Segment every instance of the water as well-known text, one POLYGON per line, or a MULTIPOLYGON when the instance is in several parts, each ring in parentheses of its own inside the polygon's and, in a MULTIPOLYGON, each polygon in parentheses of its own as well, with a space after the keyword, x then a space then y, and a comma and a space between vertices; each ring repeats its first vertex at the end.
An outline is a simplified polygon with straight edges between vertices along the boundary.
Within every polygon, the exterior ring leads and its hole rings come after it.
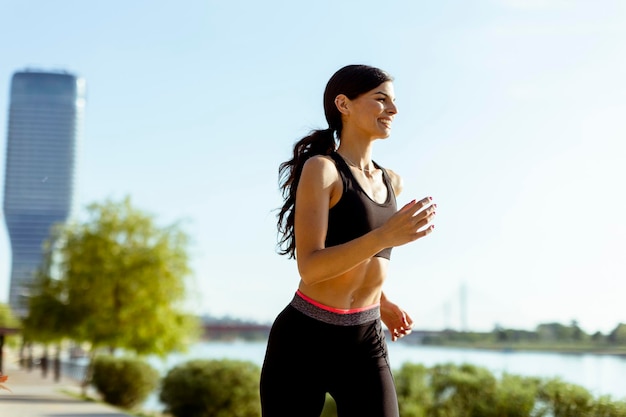
MULTIPOLYGON (((497 376, 507 373, 525 376, 548 377, 558 377, 569 383, 581 385, 591 392, 594 396, 609 395, 615 399, 626 399, 626 358, 617 356, 584 354, 569 354, 542 352, 510 352, 412 345, 401 343, 388 343, 391 367, 395 369, 401 367, 403 363, 421 363, 428 367, 439 364, 448 363, 462 364, 467 363, 487 368, 497 376)), ((193 345, 186 354, 172 354, 164 360, 153 359, 149 362, 163 374, 176 365, 191 359, 234 359, 250 361, 260 366, 264 357, 266 342, 241 342, 203 342, 193 345)), ((159 410, 163 408, 155 394, 145 403, 145 408, 151 410, 159 410)))
POLYGON ((402 344, 389 344, 390 361, 394 369, 406 362, 421 363, 427 366, 450 362, 456 364, 469 363, 487 368, 497 376, 506 373, 525 376, 548 377, 557 377, 567 382, 583 386, 595 396, 610 395, 616 399, 626 399, 626 358, 617 356, 585 354, 570 354, 543 352, 514 352, 419 346, 402 344))

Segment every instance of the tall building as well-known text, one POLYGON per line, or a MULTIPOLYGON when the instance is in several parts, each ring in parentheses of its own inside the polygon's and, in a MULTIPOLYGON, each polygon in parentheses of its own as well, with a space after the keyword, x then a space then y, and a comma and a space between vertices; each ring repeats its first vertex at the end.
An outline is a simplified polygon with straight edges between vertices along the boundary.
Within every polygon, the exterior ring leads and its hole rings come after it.
POLYGON ((66 72, 50 72, 24 71, 14 73, 11 83, 6 158, 4 213, 12 251, 12 263, 9 294, 9 304, 15 313, 23 317, 27 312, 27 298, 29 285, 32 281, 36 270, 42 261, 43 247, 53 225, 67 220, 73 207, 74 179, 77 140, 84 110, 85 84, 84 80, 66 72))

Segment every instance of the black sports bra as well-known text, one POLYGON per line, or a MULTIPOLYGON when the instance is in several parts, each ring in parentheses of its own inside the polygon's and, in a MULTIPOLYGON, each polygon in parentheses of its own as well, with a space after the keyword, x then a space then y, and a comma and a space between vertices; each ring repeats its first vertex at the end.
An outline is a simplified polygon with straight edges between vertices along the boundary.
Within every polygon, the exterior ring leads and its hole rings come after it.
MULTIPOLYGON (((343 184, 343 192, 338 202, 329 210, 328 229, 325 244, 329 247, 344 243, 364 235, 368 232, 384 224, 397 210, 395 195, 388 175, 385 169, 374 162, 375 166, 382 170, 383 181, 387 189, 387 200, 383 203, 377 203, 371 199, 358 183, 347 164, 339 154, 334 152, 329 155, 335 162, 343 184)), ((379 251, 375 256, 390 259, 392 247, 379 251)))

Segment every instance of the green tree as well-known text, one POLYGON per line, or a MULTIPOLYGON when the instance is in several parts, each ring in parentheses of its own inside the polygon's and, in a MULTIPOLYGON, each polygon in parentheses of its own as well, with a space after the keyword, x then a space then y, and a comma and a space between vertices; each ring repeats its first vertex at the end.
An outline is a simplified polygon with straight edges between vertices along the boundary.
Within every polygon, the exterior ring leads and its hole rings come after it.
POLYGON ((53 242, 56 242, 58 237, 55 230, 44 247, 44 256, 42 262, 36 272, 34 281, 31 287, 31 295, 28 301, 28 314, 23 320, 23 337, 25 342, 40 342, 46 345, 55 342, 60 342, 65 338, 69 336, 71 327, 74 320, 68 314, 63 294, 63 283, 57 279, 53 279, 51 275, 53 262, 53 242))
POLYGON ((588 339, 588 335, 580 328, 577 320, 572 320, 570 327, 572 332, 571 336, 573 340, 578 342, 583 340, 588 339))
POLYGON ((189 340, 194 323, 190 316, 183 313, 181 304, 186 298, 186 278, 190 273, 187 251, 188 237, 177 224, 162 228, 158 228, 153 217, 133 207, 129 197, 120 202, 108 201, 102 204, 93 204, 87 207, 87 218, 85 222, 67 225, 60 230, 58 270, 63 287, 63 296, 69 316, 73 318, 71 334, 74 340, 89 342, 94 347, 122 348, 142 354, 164 354, 183 347, 189 340))
MULTIPOLYGON (((90 343, 92 359, 99 349, 107 348, 112 352, 119 348, 139 354, 154 354, 163 355, 183 348, 198 335, 198 320, 183 311, 182 306, 187 293, 186 282, 190 272, 187 248, 189 239, 178 224, 158 228, 153 217, 133 207, 129 197, 119 202, 113 201, 92 204, 87 207, 85 220, 59 226, 52 234, 49 245, 51 249, 44 261, 32 292, 28 322, 28 333, 33 339, 44 342, 65 337, 77 342, 90 343)), ((84 383, 85 388, 91 374, 88 370, 84 383)))
POLYGON ((557 341, 561 342, 580 341, 587 338, 589 336, 581 330, 577 323, 574 319, 569 326, 558 323, 548 323, 540 324, 537 328, 537 333, 540 340, 547 341, 557 341))
POLYGON ((597 343, 602 342, 606 339, 605 338, 603 334, 599 331, 596 331, 591 337, 592 341, 597 343))
POLYGON ((612 344, 626 344, 626 324, 622 323, 621 323, 616 326, 616 328, 609 334, 608 339, 612 344))
POLYGON ((19 325, 19 321, 15 317, 12 312, 10 308, 7 304, 0 303, 0 327, 16 327, 19 325))
MULTIPOLYGON (((0 328, 17 328, 20 324, 18 319, 14 315, 8 304, 0 303, 0 328)), ((10 345, 14 345, 16 343, 14 339, 15 336, 7 336, 2 332, 0 332, 0 373, 4 368, 3 358, 5 342, 10 345)))

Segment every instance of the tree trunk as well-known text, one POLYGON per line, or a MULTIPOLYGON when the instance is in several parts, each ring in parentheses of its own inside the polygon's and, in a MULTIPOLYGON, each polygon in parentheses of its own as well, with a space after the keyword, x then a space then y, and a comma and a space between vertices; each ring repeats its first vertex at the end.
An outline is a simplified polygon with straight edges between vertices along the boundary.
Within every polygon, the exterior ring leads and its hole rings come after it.
POLYGON ((56 352, 54 360, 54 380, 55 382, 59 382, 61 378, 61 344, 60 341, 56 348, 56 352))
POLYGON ((82 393, 85 397, 87 394, 87 389, 91 381, 91 377, 93 372, 93 365, 96 353, 96 350, 93 346, 90 350, 89 357, 89 362, 86 370, 84 376, 81 386, 82 386, 82 393))
POLYGON ((47 379, 48 371, 49 358, 48 353, 48 347, 47 343, 44 347, 44 349, 43 354, 41 358, 40 364, 42 372, 42 377, 47 379))

